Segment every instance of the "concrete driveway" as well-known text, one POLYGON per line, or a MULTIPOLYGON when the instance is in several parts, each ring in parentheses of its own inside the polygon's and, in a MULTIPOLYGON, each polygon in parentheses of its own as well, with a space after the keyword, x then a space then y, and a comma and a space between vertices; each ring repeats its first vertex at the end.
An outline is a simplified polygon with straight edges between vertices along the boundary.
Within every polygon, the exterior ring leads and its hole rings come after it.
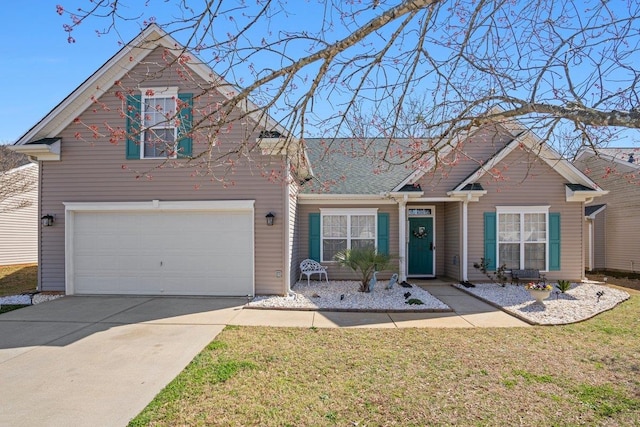
POLYGON ((71 296, 0 315, 0 426, 14 426, 125 425, 143 409, 163 387, 179 374, 190 361, 227 325, 251 326, 405 328, 529 327, 525 323, 450 286, 429 286, 428 291, 449 305, 455 311, 442 313, 372 313, 260 310, 242 310, 245 298, 86 296, 71 296))
POLYGON ((179 374, 190 361, 237 315, 246 299, 167 297, 77 297, 73 296, 0 315, 0 426, 125 425, 143 409, 163 387, 179 374))

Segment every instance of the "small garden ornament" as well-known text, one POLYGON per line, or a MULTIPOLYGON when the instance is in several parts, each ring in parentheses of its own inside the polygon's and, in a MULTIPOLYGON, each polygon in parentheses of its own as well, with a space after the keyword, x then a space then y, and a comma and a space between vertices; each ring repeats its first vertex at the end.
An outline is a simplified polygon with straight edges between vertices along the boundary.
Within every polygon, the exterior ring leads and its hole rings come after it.
POLYGON ((398 278, 398 274, 396 273, 394 273, 389 281, 389 282, 385 288, 387 290, 388 290, 392 289, 394 284, 397 283, 398 278))

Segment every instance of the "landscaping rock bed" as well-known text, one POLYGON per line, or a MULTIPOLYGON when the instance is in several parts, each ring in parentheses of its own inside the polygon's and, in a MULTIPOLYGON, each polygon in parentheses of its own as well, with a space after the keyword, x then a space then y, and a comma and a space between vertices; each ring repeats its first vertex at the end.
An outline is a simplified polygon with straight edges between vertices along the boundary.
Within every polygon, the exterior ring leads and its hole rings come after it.
POLYGON ((556 325, 574 323, 588 319, 604 311, 609 310, 630 297, 627 292, 605 286, 592 283, 573 283, 567 293, 560 293, 555 287, 543 304, 537 303, 524 286, 508 284, 504 287, 491 283, 486 283, 467 288, 462 285, 453 285, 458 288, 502 309, 507 312, 532 324, 547 325, 556 325))
POLYGON ((0 297, 0 305, 27 305, 36 304, 60 298, 64 295, 58 294, 51 294, 37 293, 33 295, 33 297, 29 294, 12 295, 10 296, 0 297))
POLYGON ((387 312, 391 311, 426 312, 451 311, 450 307, 424 290, 414 285, 408 288, 395 284, 391 290, 384 289, 388 282, 378 282, 371 293, 358 292, 360 283, 355 281, 340 281, 320 282, 312 281, 308 286, 306 281, 302 281, 295 284, 293 288, 294 295, 285 297, 277 296, 257 296, 245 307, 255 308, 305 310, 356 311, 378 311, 387 312))

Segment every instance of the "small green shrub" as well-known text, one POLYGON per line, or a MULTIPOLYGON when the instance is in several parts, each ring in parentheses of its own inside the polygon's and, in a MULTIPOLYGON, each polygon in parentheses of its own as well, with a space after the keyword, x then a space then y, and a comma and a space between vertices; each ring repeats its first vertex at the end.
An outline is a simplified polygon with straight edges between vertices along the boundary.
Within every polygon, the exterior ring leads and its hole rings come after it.
POLYGON ((508 279, 506 273, 506 264, 502 264, 494 273, 490 273, 487 268, 489 261, 482 257, 480 262, 473 263, 474 268, 478 269, 484 274, 493 282, 499 284, 504 288, 508 279))
POLYGON ((558 280, 556 287, 557 287, 560 292, 564 293, 569 290, 571 286, 571 282, 568 280, 558 280))

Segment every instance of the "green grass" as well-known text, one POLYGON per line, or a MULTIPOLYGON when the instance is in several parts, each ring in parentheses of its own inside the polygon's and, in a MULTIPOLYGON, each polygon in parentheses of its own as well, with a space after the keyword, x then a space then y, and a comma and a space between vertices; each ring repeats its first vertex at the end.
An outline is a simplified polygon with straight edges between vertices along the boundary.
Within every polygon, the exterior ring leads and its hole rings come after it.
POLYGON ((27 264, 23 265, 18 265, 0 266, 0 296, 16 295, 25 292, 35 291, 37 287, 37 265, 31 264, 27 264))
POLYGON ((640 425, 640 318, 640 296, 635 296, 615 309, 582 323, 558 327, 475 329, 317 329, 227 327, 130 425, 258 425, 262 426, 337 425, 394 425, 411 426, 434 425, 614 425, 627 426, 640 425))
POLYGON ((0 306, 0 314, 8 312, 26 307, 28 307, 28 305, 13 304, 4 304, 0 306))

